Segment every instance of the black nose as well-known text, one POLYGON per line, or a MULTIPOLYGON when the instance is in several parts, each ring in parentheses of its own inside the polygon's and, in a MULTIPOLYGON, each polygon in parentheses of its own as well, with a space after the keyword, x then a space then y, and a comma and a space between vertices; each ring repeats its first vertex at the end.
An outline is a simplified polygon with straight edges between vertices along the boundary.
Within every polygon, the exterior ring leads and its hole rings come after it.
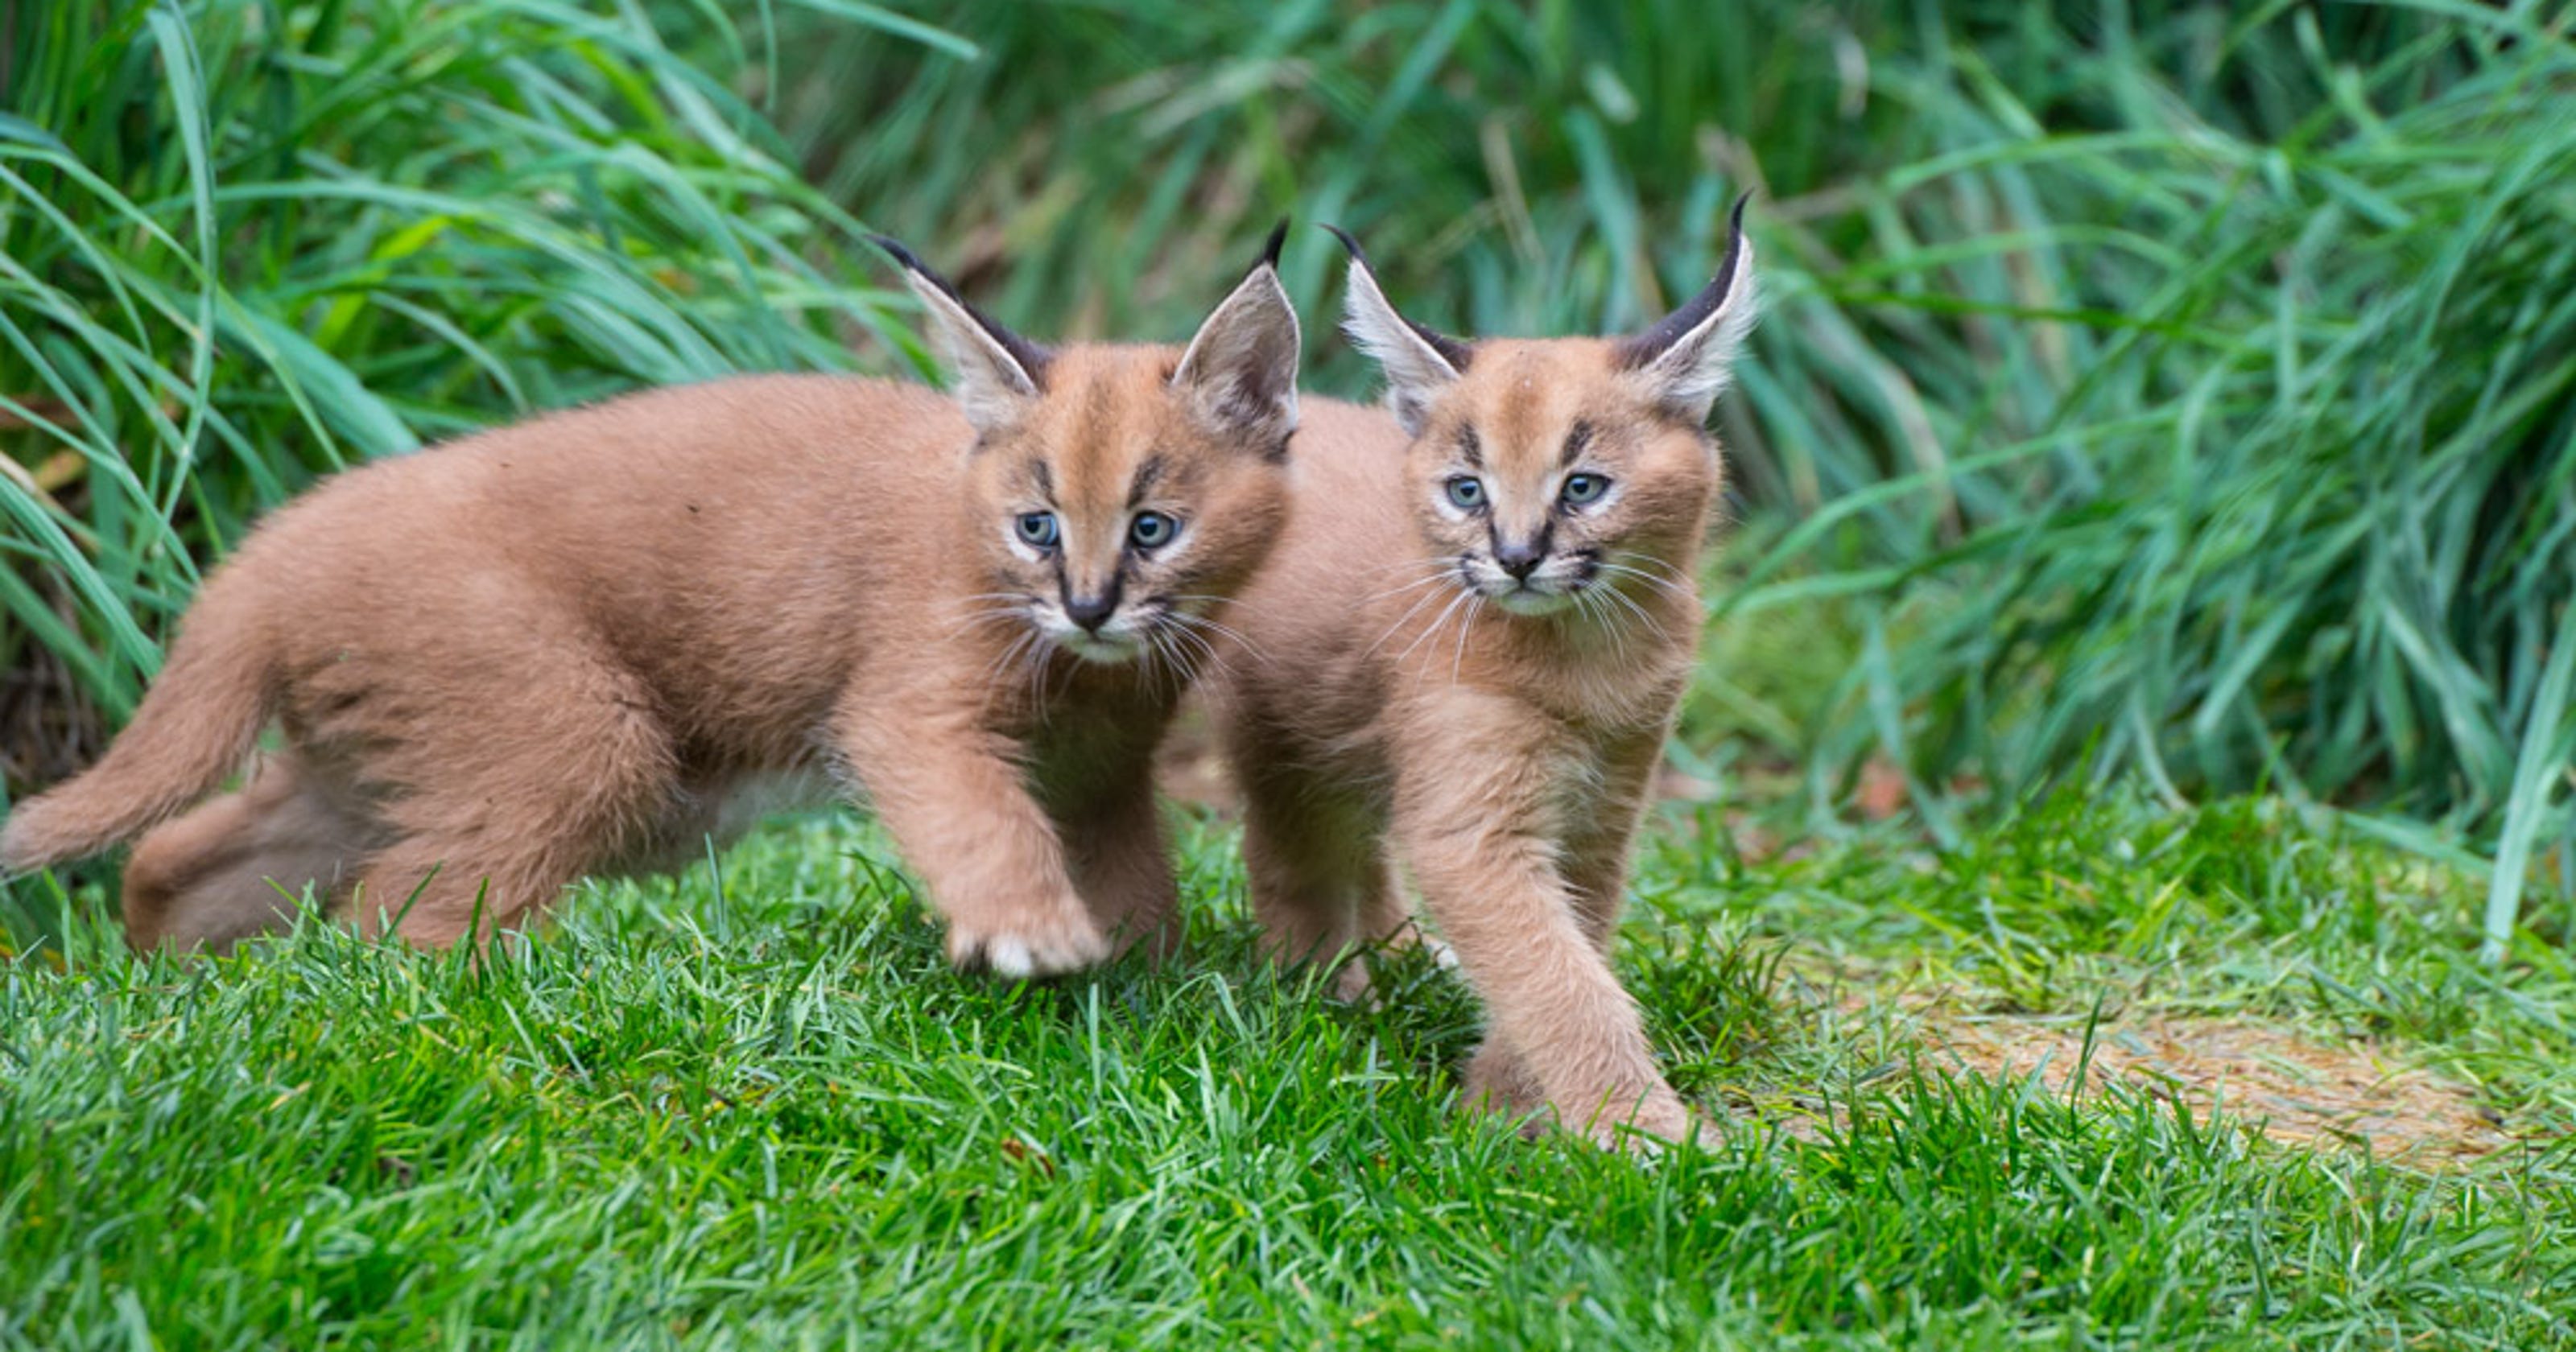
POLYGON ((1066 597, 1063 604, 1064 613, 1069 620, 1087 632, 1096 633, 1107 621, 1116 610, 1117 600, 1114 594, 1082 598, 1066 597))
POLYGON ((1533 543, 1497 543, 1493 555, 1496 563, 1515 580, 1526 580, 1544 560, 1546 554, 1533 543))

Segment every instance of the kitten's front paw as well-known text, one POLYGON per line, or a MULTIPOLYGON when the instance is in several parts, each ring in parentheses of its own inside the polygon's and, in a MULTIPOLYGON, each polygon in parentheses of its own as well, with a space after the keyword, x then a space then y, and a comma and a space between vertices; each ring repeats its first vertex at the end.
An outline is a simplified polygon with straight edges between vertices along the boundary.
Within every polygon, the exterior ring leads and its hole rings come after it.
POLYGON ((1017 980, 1074 972, 1097 964, 1111 956, 1112 944, 1080 907, 1041 912, 1031 911, 986 919, 981 917, 951 920, 946 946, 951 963, 961 971, 987 970, 1006 978, 1017 980))

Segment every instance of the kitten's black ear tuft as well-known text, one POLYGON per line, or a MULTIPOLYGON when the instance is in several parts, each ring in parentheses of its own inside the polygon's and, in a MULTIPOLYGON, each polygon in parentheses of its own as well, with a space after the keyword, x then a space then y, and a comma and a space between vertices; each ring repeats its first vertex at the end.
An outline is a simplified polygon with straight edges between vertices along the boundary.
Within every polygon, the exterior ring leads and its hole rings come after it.
POLYGON ((1347 232, 1330 224, 1323 226, 1341 242, 1350 256, 1344 333, 1381 367, 1389 383, 1388 398, 1391 409, 1408 434, 1419 434, 1436 395, 1466 371, 1475 356, 1472 344, 1441 334, 1402 315, 1388 302, 1358 241, 1347 232))
MULTIPOLYGON (((867 241, 892 257, 900 266, 909 271, 937 279, 937 274, 924 263, 903 244, 892 237, 879 234, 869 234, 865 236, 867 241)), ((943 289, 947 285, 943 279, 938 279, 943 289)))
POLYGON ((871 235, 868 240, 890 255, 903 269, 905 280, 924 305, 930 336, 941 357, 962 410, 979 431, 990 431, 1015 421, 1040 394, 1051 354, 1046 348, 1006 328, 964 300, 946 278, 930 268, 901 243, 887 236, 871 235))
POLYGON ((1288 224, 1284 217, 1268 238, 1262 258, 1199 328, 1170 380, 1209 422, 1270 456, 1283 447, 1298 421, 1296 381, 1302 337, 1295 310, 1276 271, 1288 224))
POLYGON ((1753 248, 1742 227, 1750 193, 1739 197, 1731 211, 1729 246, 1717 273, 1699 293, 1645 331, 1620 342, 1615 349, 1617 363, 1645 384, 1649 396, 1694 423, 1703 421, 1715 399, 1729 383, 1732 364, 1756 318, 1758 306, 1753 267, 1753 248))

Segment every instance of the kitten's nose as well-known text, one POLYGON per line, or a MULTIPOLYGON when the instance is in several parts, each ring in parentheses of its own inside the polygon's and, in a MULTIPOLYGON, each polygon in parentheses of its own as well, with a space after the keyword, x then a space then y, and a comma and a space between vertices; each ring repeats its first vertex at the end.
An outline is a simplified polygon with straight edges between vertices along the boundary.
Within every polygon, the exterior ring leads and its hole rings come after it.
POLYGON ((1496 563, 1515 580, 1526 580, 1545 558, 1545 553, 1532 542, 1498 542, 1493 555, 1496 563))
POLYGON ((1096 634, 1113 614, 1117 603, 1114 594, 1078 598, 1067 596, 1063 601, 1063 611, 1069 620, 1087 632, 1096 634))

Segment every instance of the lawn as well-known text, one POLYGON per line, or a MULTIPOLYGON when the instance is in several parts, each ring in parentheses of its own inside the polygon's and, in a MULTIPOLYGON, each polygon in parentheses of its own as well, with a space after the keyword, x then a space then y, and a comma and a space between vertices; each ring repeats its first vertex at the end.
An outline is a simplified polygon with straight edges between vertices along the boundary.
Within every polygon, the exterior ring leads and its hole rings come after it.
POLYGON ((2183 814, 2063 797, 1938 856, 1878 835, 1757 859, 1715 810, 1670 806, 1642 866, 1622 959, 1680 1087, 1727 1123, 1723 1142, 1642 1165, 1458 1114, 1450 1068, 1471 1043, 1476 1009, 1452 975, 1415 958, 1390 965, 1382 1007, 1341 1007, 1257 960, 1227 826, 1195 810, 1183 820, 1192 942, 1178 962, 1031 987, 957 976, 883 837, 855 816, 780 823, 677 879, 586 886, 551 933, 477 966, 312 929, 216 963, 130 960, 90 905, 67 906, 58 949, 0 968, 0 1344, 13 1348, 396 1346, 2030 1346, 2576 1346, 2575 1038, 2565 1019, 2576 974, 2554 950, 2494 972, 2472 960, 2481 886, 2250 800, 2183 814), (2187 1043, 2232 1054, 2223 1082, 2197 1077, 2187 1043))
POLYGON ((855 814, 777 823, 677 878, 585 885, 550 931, 477 964, 312 927, 221 961, 136 960, 120 944, 105 866, 0 888, 0 1348, 1073 1346, 2576 1347, 2576 495, 2576 8, 2557 2, 1945 4, 1666 0, 1079 0, 0 0, 0 808, 91 763, 132 709, 197 586, 263 514, 339 467, 618 391, 776 368, 927 374, 913 316, 862 233, 901 235, 999 317, 1042 338, 1179 339, 1291 213, 1283 275, 1306 320, 1308 389, 1363 397, 1373 377, 1331 330, 1342 264, 1316 221, 1359 231, 1409 314, 1465 334, 1633 330, 1707 277, 1725 202, 1752 188, 1768 313, 1717 419, 1733 490, 1701 674, 1683 708, 1620 959, 1678 1087, 1724 1125, 1723 1139, 1641 1164, 1457 1112, 1453 1068, 1477 1033, 1468 991, 1419 957, 1390 961, 1381 1005, 1345 1007, 1260 962, 1222 809, 1176 803, 1193 933, 1178 961, 1028 987, 957 976, 885 839, 855 814))

